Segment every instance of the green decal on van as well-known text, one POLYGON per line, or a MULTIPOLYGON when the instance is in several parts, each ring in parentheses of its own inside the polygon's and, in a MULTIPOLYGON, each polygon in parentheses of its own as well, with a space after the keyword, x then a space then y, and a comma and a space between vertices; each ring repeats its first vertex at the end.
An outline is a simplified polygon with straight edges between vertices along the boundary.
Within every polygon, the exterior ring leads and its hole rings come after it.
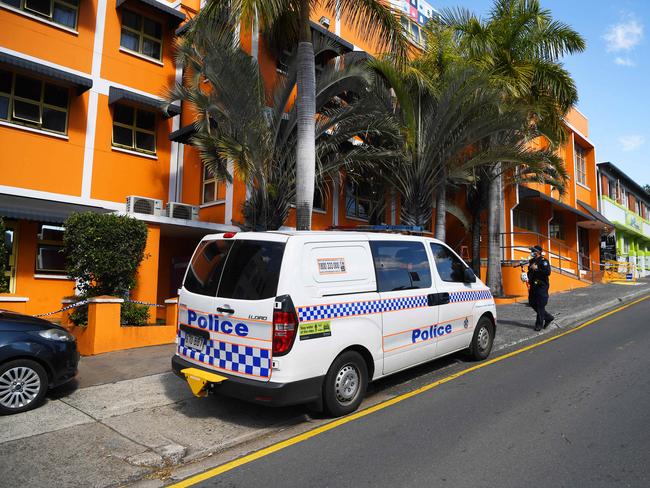
POLYGON ((320 321, 322 322, 304 323, 300 325, 300 339, 303 340, 312 339, 331 336, 330 321, 320 321))

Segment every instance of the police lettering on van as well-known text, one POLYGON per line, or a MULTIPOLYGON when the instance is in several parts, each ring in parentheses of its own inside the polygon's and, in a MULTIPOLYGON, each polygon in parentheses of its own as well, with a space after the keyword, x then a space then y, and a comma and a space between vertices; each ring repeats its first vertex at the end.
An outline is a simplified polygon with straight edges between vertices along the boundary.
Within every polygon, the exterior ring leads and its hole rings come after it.
POLYGON ((467 350, 473 359, 483 360, 490 354, 496 330, 496 306, 489 290, 454 251, 441 242, 425 236, 370 232, 307 232, 279 231, 206 235, 193 254, 180 292, 177 349, 171 365, 180 378, 203 378, 193 389, 198 394, 213 393, 271 405, 310 403, 336 416, 354 411, 361 402, 368 382, 460 350, 467 350))
POLYGON ((220 319, 218 315, 210 314, 205 314, 192 310, 188 310, 188 326, 196 325, 201 329, 206 329, 210 331, 219 332, 226 334, 234 334, 241 337, 246 337, 249 332, 248 326, 242 322, 234 323, 228 320, 220 319))

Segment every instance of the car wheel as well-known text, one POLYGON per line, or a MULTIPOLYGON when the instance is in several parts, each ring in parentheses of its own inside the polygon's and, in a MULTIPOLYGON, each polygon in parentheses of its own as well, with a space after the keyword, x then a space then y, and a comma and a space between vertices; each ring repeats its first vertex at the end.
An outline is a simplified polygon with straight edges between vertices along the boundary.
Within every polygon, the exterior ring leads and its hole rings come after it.
POLYGON ((0 414, 12 414, 26 411, 36 407, 41 403, 48 389, 48 378, 45 370, 41 365, 33 361, 25 359, 21 359, 8 362, 0 366, 0 414))
POLYGON ((472 360, 479 361, 486 359, 489 355, 491 351, 494 339, 494 326, 491 320, 487 317, 483 315, 479 320, 476 326, 469 350, 469 355, 472 360))
POLYGON ((355 351, 346 351, 338 356, 331 365, 325 379, 323 395, 325 409, 331 415, 337 417, 345 415, 355 411, 359 406, 365 394, 368 380, 368 369, 363 357, 355 351))

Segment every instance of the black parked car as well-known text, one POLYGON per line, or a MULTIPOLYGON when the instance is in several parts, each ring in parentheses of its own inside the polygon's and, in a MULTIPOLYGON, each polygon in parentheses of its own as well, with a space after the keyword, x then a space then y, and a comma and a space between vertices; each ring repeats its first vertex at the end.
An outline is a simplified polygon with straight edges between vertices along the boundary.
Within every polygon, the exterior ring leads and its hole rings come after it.
POLYGON ((76 375, 79 357, 74 336, 69 333, 63 328, 45 320, 0 309, 0 414, 9 414, 21 412, 34 408, 40 404, 49 389, 60 385, 72 379, 76 375))

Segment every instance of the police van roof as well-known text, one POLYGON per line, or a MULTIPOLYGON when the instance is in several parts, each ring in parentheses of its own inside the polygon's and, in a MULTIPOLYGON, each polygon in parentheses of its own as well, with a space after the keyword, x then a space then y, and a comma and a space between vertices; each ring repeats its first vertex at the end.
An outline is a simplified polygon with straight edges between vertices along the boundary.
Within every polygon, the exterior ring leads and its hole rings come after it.
POLYGON ((413 235, 409 233, 395 232, 385 232, 362 230, 329 230, 307 231, 299 231, 291 229, 260 232, 234 232, 206 235, 203 240, 227 238, 253 240, 262 240, 285 241, 292 237, 299 237, 303 238, 318 237, 341 241, 357 238, 364 240, 416 240, 423 237, 436 242, 442 242, 429 235, 413 235))

